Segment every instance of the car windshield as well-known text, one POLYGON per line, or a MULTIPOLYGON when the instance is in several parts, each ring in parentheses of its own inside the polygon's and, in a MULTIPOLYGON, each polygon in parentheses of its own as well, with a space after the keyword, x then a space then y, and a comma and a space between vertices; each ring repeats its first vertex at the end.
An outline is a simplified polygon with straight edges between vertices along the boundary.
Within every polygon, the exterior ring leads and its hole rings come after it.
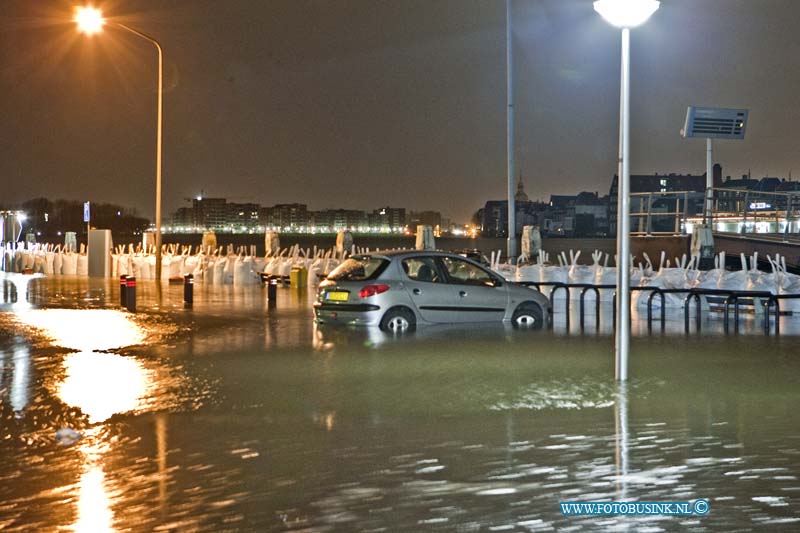
POLYGON ((346 260, 328 275, 326 279, 337 281, 362 281, 374 279, 385 269, 389 262, 387 259, 375 257, 365 256, 363 257, 352 257, 346 260))

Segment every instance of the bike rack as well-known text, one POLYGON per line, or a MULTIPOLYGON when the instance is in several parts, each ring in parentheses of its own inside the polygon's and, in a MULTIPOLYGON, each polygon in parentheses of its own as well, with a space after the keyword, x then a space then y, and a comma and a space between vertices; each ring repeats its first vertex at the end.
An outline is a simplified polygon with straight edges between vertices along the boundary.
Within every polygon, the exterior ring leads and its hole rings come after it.
MULTIPOLYGON (((649 286, 630 288, 631 292, 642 291, 650 291, 647 302, 647 317, 648 333, 652 333, 653 311, 653 300, 658 296, 661 305, 660 312, 661 332, 665 332, 666 313, 665 294, 686 294, 683 304, 685 334, 690 332, 690 313, 692 299, 695 303, 695 326, 698 333, 702 330, 702 297, 707 296, 723 297, 723 329, 726 334, 730 334, 731 305, 733 309, 734 334, 739 332, 741 299, 761 300, 764 311, 763 331, 766 336, 771 335, 770 318, 774 307, 775 325, 775 335, 780 335, 780 300, 800 299, 800 294, 792 294, 776 295, 766 291, 753 291, 718 289, 667 289, 649 286)), ((592 290, 595 294, 595 323, 598 330, 600 322, 600 290, 615 289, 617 285, 603 284, 572 284, 560 282, 521 282, 520 285, 531 286, 541 291, 541 287, 552 287, 549 297, 551 308, 555 309, 555 296, 559 289, 566 290, 565 309, 565 321, 566 331, 569 332, 571 323, 570 313, 571 309, 570 296, 570 289, 581 289, 579 306, 581 331, 585 331, 585 301, 586 293, 592 290)), ((612 297, 612 329, 616 330, 616 289, 612 297)), ((552 312, 549 327, 554 327, 552 312)))
POLYGON ((600 292, 597 286, 590 285, 582 288, 580 296, 580 327, 581 331, 584 331, 584 326, 585 322, 584 318, 585 296, 588 290, 594 291, 595 297, 595 325, 597 330, 599 330, 600 320, 600 292))
POLYGON ((648 333, 652 333, 652 304, 655 296, 659 296, 661 305, 660 310, 660 321, 662 334, 665 330, 666 313, 664 293, 662 289, 658 288, 652 291, 648 298, 647 307, 647 315, 648 333))

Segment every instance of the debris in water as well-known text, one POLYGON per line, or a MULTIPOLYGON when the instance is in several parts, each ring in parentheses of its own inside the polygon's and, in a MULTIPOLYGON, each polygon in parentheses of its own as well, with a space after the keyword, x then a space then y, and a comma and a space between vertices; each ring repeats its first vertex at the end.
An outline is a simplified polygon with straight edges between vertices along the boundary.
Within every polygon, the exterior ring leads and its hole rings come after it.
POLYGON ((73 429, 69 428, 62 428, 56 431, 55 436, 56 443, 61 446, 70 446, 77 442, 81 438, 81 434, 73 429))

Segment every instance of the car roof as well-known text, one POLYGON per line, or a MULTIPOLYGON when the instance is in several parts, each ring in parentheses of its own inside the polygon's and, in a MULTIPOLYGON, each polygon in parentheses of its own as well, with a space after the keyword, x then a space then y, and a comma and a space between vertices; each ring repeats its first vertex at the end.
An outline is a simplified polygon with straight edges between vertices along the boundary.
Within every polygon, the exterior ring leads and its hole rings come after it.
POLYGON ((357 254, 355 255, 368 256, 377 256, 389 258, 399 258, 403 257, 424 255, 433 256, 442 256, 457 257, 464 258, 457 253, 438 250, 427 250, 405 249, 403 250, 381 250, 364 254, 357 254))

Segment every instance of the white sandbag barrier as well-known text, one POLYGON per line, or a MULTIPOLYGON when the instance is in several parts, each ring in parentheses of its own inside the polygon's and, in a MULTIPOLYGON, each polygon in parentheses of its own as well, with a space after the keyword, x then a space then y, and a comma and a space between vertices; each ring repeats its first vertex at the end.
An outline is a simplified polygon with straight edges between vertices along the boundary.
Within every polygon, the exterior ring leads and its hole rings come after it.
MULTIPOLYGON (((234 248, 234 246, 210 248, 207 243, 200 246, 164 245, 162 249, 162 276, 167 279, 180 279, 191 273, 195 282, 222 285, 246 286, 260 284, 262 273, 287 279, 293 267, 303 267, 309 271, 308 284, 315 287, 319 278, 327 275, 350 255, 370 251, 353 246, 349 251, 336 252, 333 248, 327 250, 318 248, 301 249, 298 245, 261 256, 256 255, 256 246, 234 248)), ((18 243, 16 247, 9 245, 0 249, 0 272, 39 273, 49 276, 88 276, 88 258, 84 244, 75 253, 60 245, 18 243)), ((111 254, 111 276, 115 278, 122 276, 133 276, 141 281, 154 279, 156 260, 154 247, 144 248, 141 244, 135 247, 131 244, 115 246, 111 254)))
POLYGON ((0 249, 0 271, 5 272, 35 274, 42 274, 47 276, 58 275, 88 275, 88 259, 86 253, 85 245, 81 245, 80 252, 66 251, 62 245, 54 245, 42 243, 18 243, 15 247, 10 243, 0 249))
MULTIPOLYGON (((242 286, 259 285, 263 276, 288 279, 293 268, 305 268, 308 273, 308 285, 313 287, 350 255, 369 253, 369 248, 360 248, 351 243, 349 250, 310 248, 303 249, 298 245, 257 255, 255 246, 210 247, 208 238, 202 246, 162 245, 162 272, 165 279, 180 279, 189 274, 193 275, 195 283, 242 286)), ((656 267, 647 254, 643 254, 644 261, 631 267, 631 287, 654 287, 667 291, 673 290, 708 289, 731 291, 756 291, 779 296, 781 312, 800 316, 800 300, 786 297, 800 294, 800 276, 788 272, 785 257, 766 257, 772 271, 758 271, 758 254, 747 257, 742 253, 738 270, 725 269, 726 259, 724 252, 714 258, 715 268, 705 271, 698 270, 699 256, 667 258, 663 252, 656 267)), ((608 266, 609 256, 598 251, 591 254, 591 264, 579 264, 581 251, 561 252, 552 263, 549 254, 543 249, 528 262, 522 256, 516 265, 501 262, 502 250, 491 253, 490 268, 506 280, 539 284, 543 293, 549 297, 553 289, 548 283, 565 284, 616 285, 616 268, 608 266)), ((85 245, 80 245, 75 252, 69 246, 40 243, 9 243, 0 249, 0 271, 58 276, 88 276, 88 260, 85 245)), ((154 279, 156 262, 154 246, 116 246, 111 253, 111 277, 133 276, 142 281, 154 279)), ((686 293, 673 294, 665 293, 664 307, 681 309, 686 293)), ((581 289, 558 290, 555 299, 556 304, 580 298, 581 289)), ((651 291, 633 291, 632 302, 640 309, 646 308, 651 291)), ((600 289, 601 303, 612 303, 614 289, 600 289)), ((702 296, 703 308, 721 301, 723 297, 702 296)), ((757 313, 763 311, 764 297, 750 302, 757 313)), ((585 299, 586 304, 596 300, 594 290, 588 290, 585 299)), ((662 299, 656 296, 653 300, 653 308, 658 309, 662 299)))
MULTIPOLYGON (((757 270, 758 252, 749 257, 741 254, 741 270, 726 270, 724 252, 715 257, 715 268, 708 271, 698 270, 699 256, 667 259, 662 251, 658 267, 654 266, 649 256, 643 253, 644 260, 631 268, 631 287, 653 287, 668 291, 672 290, 709 289, 715 290, 768 292, 774 295, 800 295, 800 276, 788 273, 784 257, 766 257, 772 268, 771 273, 757 270)), ((558 264, 551 263, 548 252, 542 250, 538 258, 530 263, 520 259, 511 276, 508 271, 508 265, 492 264, 493 270, 511 281, 541 284, 541 291, 549 297, 554 287, 548 284, 575 284, 616 285, 616 268, 607 266, 609 257, 596 250, 592 255, 592 264, 586 265, 577 264, 582 252, 569 251, 569 258, 564 251, 557 256, 558 264)), ((683 309, 686 293, 669 294, 663 294, 665 308, 683 309)), ((800 299, 781 299, 780 308, 782 313, 790 312, 795 316, 800 316, 800 299)), ((651 291, 642 290, 632 292, 632 303, 641 309, 647 307, 651 291)), ((600 289, 601 303, 611 303, 613 299, 613 289, 600 289)), ((754 298, 751 304, 757 313, 763 312, 763 298, 754 298)), ((554 303, 564 302, 567 297, 567 290, 559 290, 554 299, 554 303)), ((570 300, 579 300, 582 289, 572 288, 569 295, 570 300)), ((596 297, 593 290, 588 290, 585 297, 585 303, 594 303, 596 297)), ((661 299, 657 296, 652 303, 653 309, 660 309, 661 299)), ((708 309, 708 298, 703 297, 704 308, 708 309)))
MULTIPOLYGON (((205 283, 211 285, 251 286, 261 284, 261 274, 271 277, 288 278, 292 268, 299 267, 306 268, 309 273, 309 285, 315 286, 319 278, 328 274, 348 256, 348 252, 337 253, 332 249, 301 249, 298 245, 261 256, 257 255, 255 246, 233 246, 210 248, 207 243, 202 246, 165 245, 162 254, 162 272, 176 281, 191 273, 195 283, 205 283)), ((131 244, 127 249, 121 245, 112 254, 112 276, 133 275, 142 280, 153 280, 155 272, 155 255, 153 250, 134 249, 131 244)))

